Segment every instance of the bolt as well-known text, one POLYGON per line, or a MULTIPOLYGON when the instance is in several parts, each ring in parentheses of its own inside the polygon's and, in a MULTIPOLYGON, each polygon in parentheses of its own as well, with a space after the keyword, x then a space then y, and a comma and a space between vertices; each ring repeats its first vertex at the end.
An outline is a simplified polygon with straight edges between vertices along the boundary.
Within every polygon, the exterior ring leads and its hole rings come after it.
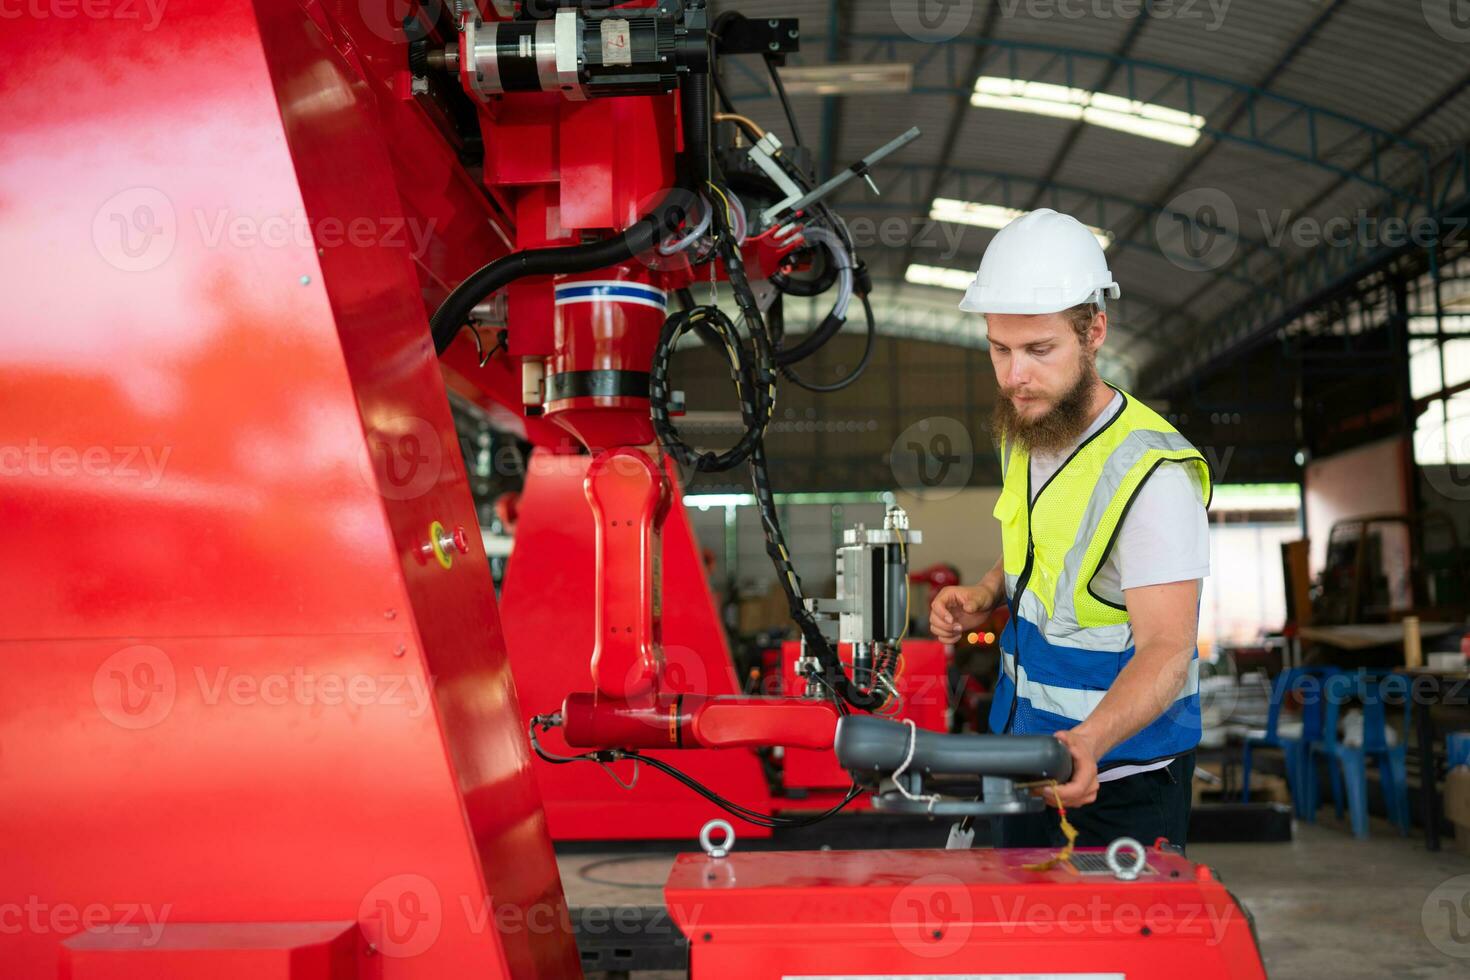
POLYGON ((302 275, 299 280, 301 285, 305 286, 311 284, 311 277, 308 275, 302 275))
POLYGON ((942 938, 942 930, 938 929, 934 929, 932 933, 932 937, 936 940, 942 938))
POLYGON ((773 41, 768 44, 768 49, 772 51, 779 51, 780 47, 779 42, 773 41))
POLYGON ((389 608, 391 609, 386 609, 384 613, 385 619, 391 620, 396 617, 396 610, 389 608))
POLYGON ((708 932, 703 934, 703 941, 708 942, 712 941, 712 934, 708 932))
POLYGON ((396 647, 394 654, 395 657, 403 657, 406 652, 406 645, 401 644, 396 647))
POLYGON ((770 28, 775 29, 779 27, 779 21, 776 19, 771 19, 767 21, 770 28))
POLYGON ((1146 937, 1152 934, 1151 928, 1147 926, 1143 926, 1140 931, 1141 935, 1146 937))
POLYGON ((799 31, 794 29, 788 31, 788 37, 792 39, 797 39, 799 36, 799 31))

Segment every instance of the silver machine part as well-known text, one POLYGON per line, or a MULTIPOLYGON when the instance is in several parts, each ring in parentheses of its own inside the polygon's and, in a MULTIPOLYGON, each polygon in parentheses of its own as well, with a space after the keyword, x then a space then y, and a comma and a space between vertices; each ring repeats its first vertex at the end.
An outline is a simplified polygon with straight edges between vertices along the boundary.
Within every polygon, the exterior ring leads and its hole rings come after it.
POLYGON ((893 505, 886 514, 883 528, 868 528, 863 524, 844 530, 843 541, 836 554, 836 597, 829 599, 807 599, 806 604, 829 639, 859 647, 897 643, 906 630, 908 609, 907 548, 922 541, 922 532, 909 529, 907 513, 893 505))
MULTIPOLYGON (((922 533, 909 529, 907 513, 892 505, 884 516, 883 528, 869 528, 861 523, 844 531, 843 542, 836 552, 836 597, 808 599, 804 602, 826 639, 851 645, 853 681, 865 689, 873 684, 873 667, 883 653, 896 647, 907 630, 909 593, 907 547, 922 541, 922 533)), ((818 668, 817 661, 806 653, 803 640, 803 653, 797 664, 798 674, 808 677, 807 695, 818 696, 822 693, 818 682, 811 678, 818 668)))
POLYGON ((464 56, 460 61, 461 70, 471 90, 483 100, 503 91, 499 70, 497 52, 497 24, 485 24, 479 16, 472 16, 465 19, 463 30, 463 48, 464 56))
POLYGON ((545 91, 552 91, 561 88, 561 82, 557 70, 557 40, 556 36, 562 21, 561 13, 569 13, 575 15, 575 11, 564 10, 553 20, 540 21, 536 26, 535 35, 535 58, 537 73, 541 88, 545 91))
POLYGON ((539 21, 531 28, 520 22, 486 22, 478 16, 467 16, 462 24, 463 58, 444 52, 440 59, 445 65, 456 63, 470 89, 483 101, 507 91, 499 47, 503 32, 516 39, 514 56, 520 66, 534 64, 536 82, 542 91, 560 91, 568 100, 581 101, 588 97, 580 75, 579 45, 582 29, 577 9, 565 8, 558 11, 554 19, 539 21))
POLYGON ((554 61, 558 85, 567 99, 579 102, 586 99, 586 92, 582 85, 579 73, 579 53, 581 34, 581 23, 577 11, 572 8, 562 8, 556 13, 554 37, 554 61))

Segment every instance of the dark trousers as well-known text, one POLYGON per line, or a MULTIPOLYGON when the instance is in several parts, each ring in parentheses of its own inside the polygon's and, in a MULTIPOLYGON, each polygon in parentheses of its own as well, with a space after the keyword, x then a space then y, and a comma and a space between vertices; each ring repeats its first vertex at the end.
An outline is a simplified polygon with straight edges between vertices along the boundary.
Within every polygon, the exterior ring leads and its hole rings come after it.
MULTIPOLYGON (((1178 757, 1166 768, 1131 775, 1101 784, 1097 798, 1092 804, 1068 809, 1068 820, 1078 831, 1077 847, 1105 847, 1118 837, 1132 837, 1148 848, 1161 836, 1182 849, 1186 844, 1192 797, 1192 781, 1195 765, 1195 752, 1178 757)), ((1056 808, 1048 806, 1044 812, 991 819, 995 847, 1062 847, 1065 843, 1056 808)))

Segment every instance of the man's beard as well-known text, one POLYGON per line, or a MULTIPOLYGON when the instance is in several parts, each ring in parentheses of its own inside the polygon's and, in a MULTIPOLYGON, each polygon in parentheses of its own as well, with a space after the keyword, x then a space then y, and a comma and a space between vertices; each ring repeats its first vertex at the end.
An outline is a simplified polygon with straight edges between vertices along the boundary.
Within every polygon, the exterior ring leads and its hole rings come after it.
POLYGON ((1015 446, 1028 454, 1054 454, 1069 448, 1076 443, 1092 421, 1091 402, 1095 384, 1099 382, 1094 359, 1090 352, 1084 349, 1080 357, 1081 369, 1077 380, 1048 412, 1033 421, 1020 415, 1011 399, 1016 389, 1002 389, 995 404, 992 420, 992 433, 997 440, 1004 439, 1008 445, 1015 446))

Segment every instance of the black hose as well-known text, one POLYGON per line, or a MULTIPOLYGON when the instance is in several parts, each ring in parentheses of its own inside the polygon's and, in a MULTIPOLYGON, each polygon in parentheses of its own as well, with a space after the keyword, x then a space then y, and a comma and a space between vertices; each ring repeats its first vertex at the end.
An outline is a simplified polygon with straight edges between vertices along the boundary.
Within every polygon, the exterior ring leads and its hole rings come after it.
POLYGON ((836 281, 840 268, 833 259, 831 251, 825 243, 818 243, 811 248, 816 274, 812 279, 795 279, 786 273, 778 271, 770 277, 771 283, 785 294, 801 297, 812 297, 826 292, 836 281))
POLYGON ((816 330, 806 336, 794 346, 788 349, 783 348, 776 351, 776 363, 782 367, 794 364, 813 354, 826 343, 842 328, 846 320, 830 312, 816 330))
POLYGON ((765 62, 775 90, 791 130, 794 146, 801 147, 805 145, 783 83, 781 79, 773 57, 766 54, 765 62))
POLYGON ((432 316, 430 322, 436 353, 442 355, 458 333, 468 322, 475 307, 491 295, 513 282, 528 276, 589 272, 625 261, 650 248, 684 219, 684 208, 675 204, 666 204, 663 208, 645 216, 621 234, 601 241, 581 245, 522 250, 503 257, 476 270, 453 290, 432 316))
MULTIPOLYGON (((786 368, 806 358, 822 347, 841 330, 846 321, 846 317, 838 317, 834 312, 828 314, 817 328, 791 348, 778 347, 775 354, 778 367, 786 368)), ((859 261, 853 268, 855 293, 865 298, 871 289, 871 282, 865 265, 859 261)), ((870 306, 868 312, 869 338, 864 360, 864 367, 867 359, 866 355, 871 353, 873 321, 870 306)), ((798 379, 798 385, 809 387, 798 379)), ((821 391, 820 386, 808 390, 821 391)))
POLYGON ((708 193, 706 185, 712 177, 712 153, 710 104, 709 95, 709 74, 691 74, 681 87, 683 121, 685 128, 685 143, 689 157, 694 166, 694 176, 697 182, 693 189, 696 194, 708 193))
POLYGON ((864 308, 867 326, 863 353, 858 363, 851 373, 836 382, 826 383, 808 382, 795 373, 789 366, 781 365, 778 369, 783 377, 802 388, 815 393, 830 393, 844 389, 852 384, 864 373, 870 362, 875 344, 876 324, 870 301, 866 294, 861 294, 859 298, 864 308))

